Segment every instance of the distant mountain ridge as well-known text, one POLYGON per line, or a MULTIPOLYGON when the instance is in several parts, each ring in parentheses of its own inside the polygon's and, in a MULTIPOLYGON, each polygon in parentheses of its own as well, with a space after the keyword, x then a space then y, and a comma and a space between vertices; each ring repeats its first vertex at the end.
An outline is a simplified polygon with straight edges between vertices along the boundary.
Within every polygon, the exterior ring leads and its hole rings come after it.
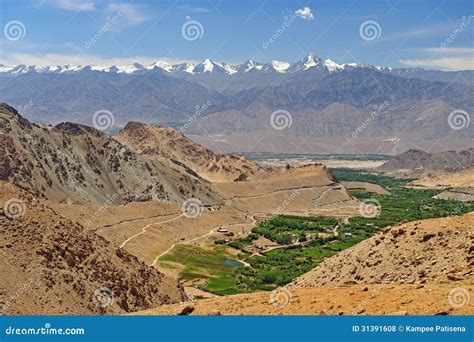
POLYGON ((262 63, 254 61, 250 59, 241 64, 231 64, 205 59, 198 63, 171 63, 165 60, 159 60, 147 66, 138 63, 134 63, 129 65, 95 65, 91 64, 81 65, 68 65, 44 66, 40 67, 33 65, 29 66, 22 64, 9 66, 0 64, 0 74, 5 74, 16 75, 30 72, 45 73, 74 73, 84 71, 92 71, 130 74, 150 70, 161 70, 168 73, 179 72, 185 72, 189 74, 196 74, 220 72, 230 75, 238 73, 246 73, 251 71, 289 73, 307 70, 314 67, 323 68, 331 72, 338 70, 347 69, 357 67, 368 67, 380 70, 390 70, 391 68, 376 67, 363 64, 350 63, 346 64, 339 64, 329 59, 324 60, 312 54, 310 54, 301 60, 294 63, 274 60, 267 63, 262 63))
MULTIPOLYGON (((474 112, 474 70, 448 72, 429 70, 380 67, 363 64, 339 64, 331 60, 309 55, 294 63, 275 61, 264 63, 249 60, 239 65, 216 62, 208 59, 196 64, 189 63, 173 64, 160 60, 146 67, 136 63, 128 66, 65 66, 41 68, 21 66, 9 68, 0 66, 0 100, 17 107, 24 117, 35 122, 58 123, 68 121, 92 126, 94 112, 105 109, 113 114, 115 127, 108 127, 116 131, 132 121, 185 128, 187 134, 211 137, 217 145, 227 143, 221 137, 259 133, 259 137, 264 137, 268 146, 278 145, 283 134, 293 141, 299 137, 306 139, 323 139, 322 143, 330 148, 325 154, 339 150, 327 139, 353 139, 352 146, 365 153, 398 153, 411 148, 433 146, 429 141, 443 140, 443 149, 466 148, 466 142, 474 138, 473 124, 454 130, 448 123, 449 114, 455 111, 465 112, 465 122, 470 120, 470 113, 474 112), (290 115, 288 128, 276 129, 271 125, 272 113, 282 110, 290 115)), ((243 151, 254 150, 253 146, 244 146, 238 142, 225 151, 243 151)), ((288 152, 284 145, 274 152, 288 152)), ((246 142, 248 138, 237 136, 238 140, 246 142)))
MULTIPOLYGON (((214 61, 208 58, 198 63, 172 63, 165 60, 158 60, 146 66, 136 62, 128 65, 96 65, 92 64, 78 65, 67 64, 63 65, 40 66, 20 64, 16 65, 8 65, 0 64, 0 77, 18 76, 28 73, 40 73, 67 74, 83 72, 93 72, 127 74, 144 74, 157 71, 178 78, 185 78, 191 75, 220 75, 231 76, 233 80, 243 77, 246 73, 269 74, 283 74, 292 76, 311 70, 312 74, 317 70, 326 75, 336 72, 358 68, 375 70, 386 73, 408 78, 417 77, 428 80, 436 81, 453 82, 469 85, 474 85, 474 70, 469 70, 448 72, 436 70, 427 70, 420 68, 396 68, 366 64, 350 63, 338 63, 329 58, 323 59, 311 53, 297 62, 290 62, 273 60, 266 63, 258 62, 250 59, 240 64, 232 64, 214 61)), ((208 82, 208 86, 212 88, 212 82, 208 82)))
POLYGON ((431 153, 420 150, 411 149, 391 159, 378 168, 382 171, 406 171, 406 170, 419 172, 434 171, 459 172, 465 170, 474 169, 474 147, 469 149, 461 151, 447 151, 435 153, 431 153))

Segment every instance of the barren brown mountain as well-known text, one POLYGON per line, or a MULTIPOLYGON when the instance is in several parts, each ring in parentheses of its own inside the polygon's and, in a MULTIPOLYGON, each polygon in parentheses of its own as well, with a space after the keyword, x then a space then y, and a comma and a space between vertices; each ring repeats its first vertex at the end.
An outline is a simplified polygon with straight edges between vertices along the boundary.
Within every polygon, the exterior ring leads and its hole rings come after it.
POLYGON ((230 154, 219 155, 200 145, 195 143, 174 128, 148 125, 140 122, 130 122, 121 130, 116 139, 137 153, 146 155, 152 157, 169 160, 179 165, 183 164, 187 167, 195 172, 201 177, 212 182, 221 182, 247 179, 262 170, 257 164, 243 157, 230 154))
POLYGON ((377 169, 381 171, 389 172, 398 171, 410 171, 419 175, 425 172, 430 171, 459 172, 474 169, 474 147, 463 151, 448 151, 433 153, 412 149, 401 154, 388 161, 377 169))
POLYGON ((10 184, 0 181, 0 253, 2 261, 0 265, 0 273, 9 277, 0 277, 0 301, 2 314, 76 314, 125 313, 181 301, 185 299, 183 289, 176 280, 167 277, 155 269, 146 265, 135 257, 116 245, 91 232, 86 232, 83 227, 58 214, 32 195, 10 184))
POLYGON ((3 103, 0 107, 0 141, 5 152, 0 155, 1 174, 0 180, 6 180, 41 197, 58 201, 83 201, 97 203, 112 202, 116 204, 127 202, 156 200, 181 202, 185 198, 196 197, 206 203, 214 203, 218 197, 212 192, 207 183, 182 166, 170 162, 154 160, 146 160, 106 134, 89 127, 71 123, 61 123, 54 127, 36 125, 21 117, 15 109, 3 103))

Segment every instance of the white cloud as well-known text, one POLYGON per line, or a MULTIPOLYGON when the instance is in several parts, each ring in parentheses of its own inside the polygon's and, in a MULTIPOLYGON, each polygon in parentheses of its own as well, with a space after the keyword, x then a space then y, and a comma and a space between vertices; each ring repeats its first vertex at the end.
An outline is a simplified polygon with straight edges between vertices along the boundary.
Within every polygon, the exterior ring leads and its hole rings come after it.
POLYGON ((187 60, 178 60, 165 57, 156 57, 136 56, 128 57, 108 58, 96 55, 88 54, 58 54, 52 53, 40 54, 18 53, 12 53, 4 57, 0 63, 7 65, 16 65, 20 64, 41 66, 62 65, 68 64, 75 65, 80 65, 91 64, 100 66, 117 65, 128 65, 136 62, 146 66, 151 64, 159 60, 165 60, 173 64, 175 63, 190 62, 194 63, 197 61, 187 60))
POLYGON ((54 6, 61 9, 70 11, 81 12, 91 11, 95 10, 95 6, 94 2, 87 0, 48 0, 48 4, 49 3, 54 6))
POLYGON ((108 4, 99 3, 97 6, 92 0, 42 0, 57 8, 65 10, 79 12, 102 11, 111 15, 120 12, 122 21, 131 26, 140 24, 152 18, 146 12, 146 6, 138 4, 117 2, 112 2, 108 4))
POLYGON ((448 55, 461 55, 466 54, 471 56, 471 58, 474 58, 474 49, 472 48, 458 47, 460 48, 447 48, 438 47, 434 48, 429 48, 421 49, 421 51, 432 53, 448 55))
POLYGON ((314 16, 310 8, 308 7, 304 7, 295 11, 295 15, 296 15, 305 20, 313 20, 314 18, 314 16))
POLYGON ((429 53, 430 56, 414 59, 406 59, 400 60, 401 63, 412 67, 421 67, 437 69, 449 71, 458 70, 474 70, 474 48, 426 48, 418 50, 423 53, 429 53))
POLYGON ((152 18, 144 12, 144 6, 136 4, 124 3, 111 3, 106 7, 106 11, 110 13, 116 13, 120 12, 122 14, 122 18, 130 25, 138 25, 152 18))
POLYGON ((474 70, 474 63, 472 58, 464 57, 449 57, 444 58, 418 59, 399 60, 401 63, 411 67, 422 67, 427 68, 438 69, 447 71, 464 70, 474 70))

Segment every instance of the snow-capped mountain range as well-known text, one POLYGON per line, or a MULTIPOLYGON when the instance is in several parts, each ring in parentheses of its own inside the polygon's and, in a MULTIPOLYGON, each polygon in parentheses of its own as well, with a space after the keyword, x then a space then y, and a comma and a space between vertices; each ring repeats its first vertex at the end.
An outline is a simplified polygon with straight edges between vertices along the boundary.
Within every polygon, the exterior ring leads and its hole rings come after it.
POLYGON ((294 73, 304 71, 311 69, 318 69, 332 73, 342 70, 351 69, 359 67, 367 67, 379 70, 391 70, 391 68, 385 67, 377 67, 364 64, 357 64, 353 63, 345 64, 340 64, 330 59, 322 59, 312 54, 299 61, 294 63, 273 60, 269 63, 260 63, 250 59, 239 65, 230 64, 206 59, 199 63, 185 63, 173 64, 163 60, 159 60, 147 66, 136 63, 128 65, 94 65, 90 64, 84 65, 69 65, 71 64, 52 66, 28 66, 23 64, 11 66, 0 64, 0 74, 17 75, 31 72, 44 73, 73 73, 83 71, 92 71, 131 74, 139 72, 144 72, 152 70, 158 70, 168 73, 176 73, 181 72, 193 75, 198 74, 217 73, 229 75, 239 74, 251 72, 276 73, 294 73))
POLYGON ((233 134, 253 134, 260 131, 273 134, 282 133, 269 125, 272 112, 282 109, 291 113, 293 124, 285 133, 301 138, 313 133, 320 138, 324 138, 323 145, 327 147, 329 138, 339 142, 342 136, 351 140, 374 110, 382 109, 370 129, 362 133, 373 135, 382 132, 380 146, 388 135, 398 137, 400 130, 409 136, 421 137, 427 141, 449 136, 453 142, 472 141, 473 135, 471 126, 464 130, 453 130, 448 124, 447 116, 458 108, 470 114, 474 109, 473 90, 474 70, 451 72, 432 70, 379 67, 365 64, 340 64, 330 59, 323 59, 311 54, 294 63, 276 61, 261 63, 251 60, 238 65, 222 63, 207 59, 199 63, 184 63, 176 64, 161 60, 146 66, 135 63, 127 66, 69 65, 44 67, 26 66, 0 66, 0 101, 18 108, 22 115, 34 121, 53 123, 69 121, 91 125, 94 113, 101 109, 112 112, 115 126, 122 126, 131 120, 180 126, 187 125, 186 132, 190 134, 212 135, 233 134))

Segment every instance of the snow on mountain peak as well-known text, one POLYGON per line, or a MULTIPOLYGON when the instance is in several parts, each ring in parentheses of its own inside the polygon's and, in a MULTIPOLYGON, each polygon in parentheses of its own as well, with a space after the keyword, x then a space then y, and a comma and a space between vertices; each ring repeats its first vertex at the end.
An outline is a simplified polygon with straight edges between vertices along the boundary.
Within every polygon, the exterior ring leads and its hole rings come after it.
POLYGON ((271 64, 274 70, 280 73, 284 73, 290 66, 290 63, 286 62, 279 61, 273 60, 272 59, 271 64))
POLYGON ((214 64, 210 59, 206 59, 200 63, 197 67, 202 66, 202 73, 211 72, 214 70, 214 64))
POLYGON ((305 70, 317 65, 318 64, 315 59, 315 56, 313 54, 309 54, 305 59, 303 66, 305 70))
POLYGON ((326 59, 324 62, 324 64, 330 72, 334 72, 335 71, 344 69, 344 66, 337 63, 330 59, 326 59))
POLYGON ((243 63, 238 65, 216 62, 209 59, 205 59, 198 64, 190 63, 181 63, 179 64, 171 63, 165 60, 159 60, 145 67, 138 63, 127 65, 70 65, 44 66, 8 65, 0 64, 0 74, 4 74, 19 75, 31 72, 44 73, 69 73, 85 71, 121 73, 131 74, 141 70, 149 70, 160 69, 167 73, 184 72, 190 74, 204 74, 208 75, 216 73, 231 75, 239 73, 246 73, 253 70, 265 73, 269 72, 286 73, 292 73, 301 72, 315 67, 319 70, 331 73, 346 69, 367 67, 381 71, 391 71, 391 68, 385 67, 376 67, 364 64, 357 64, 353 63, 343 64, 339 64, 330 59, 323 60, 312 54, 308 54, 305 58, 295 63, 273 60, 269 63, 262 64, 250 59, 243 63))
POLYGON ((159 68, 164 70, 168 72, 170 72, 174 69, 173 66, 173 65, 166 61, 162 60, 159 60, 155 62, 147 67, 145 68, 148 69, 152 69, 159 68))
POLYGON ((237 73, 238 71, 238 67, 236 67, 236 66, 224 63, 221 64, 221 65, 224 70, 225 70, 227 74, 231 75, 237 73))
POLYGON ((264 66, 259 63, 257 63, 251 59, 248 60, 239 66, 238 67, 238 71, 242 71, 242 72, 246 73, 254 69, 257 70, 261 70, 263 67, 264 66))

